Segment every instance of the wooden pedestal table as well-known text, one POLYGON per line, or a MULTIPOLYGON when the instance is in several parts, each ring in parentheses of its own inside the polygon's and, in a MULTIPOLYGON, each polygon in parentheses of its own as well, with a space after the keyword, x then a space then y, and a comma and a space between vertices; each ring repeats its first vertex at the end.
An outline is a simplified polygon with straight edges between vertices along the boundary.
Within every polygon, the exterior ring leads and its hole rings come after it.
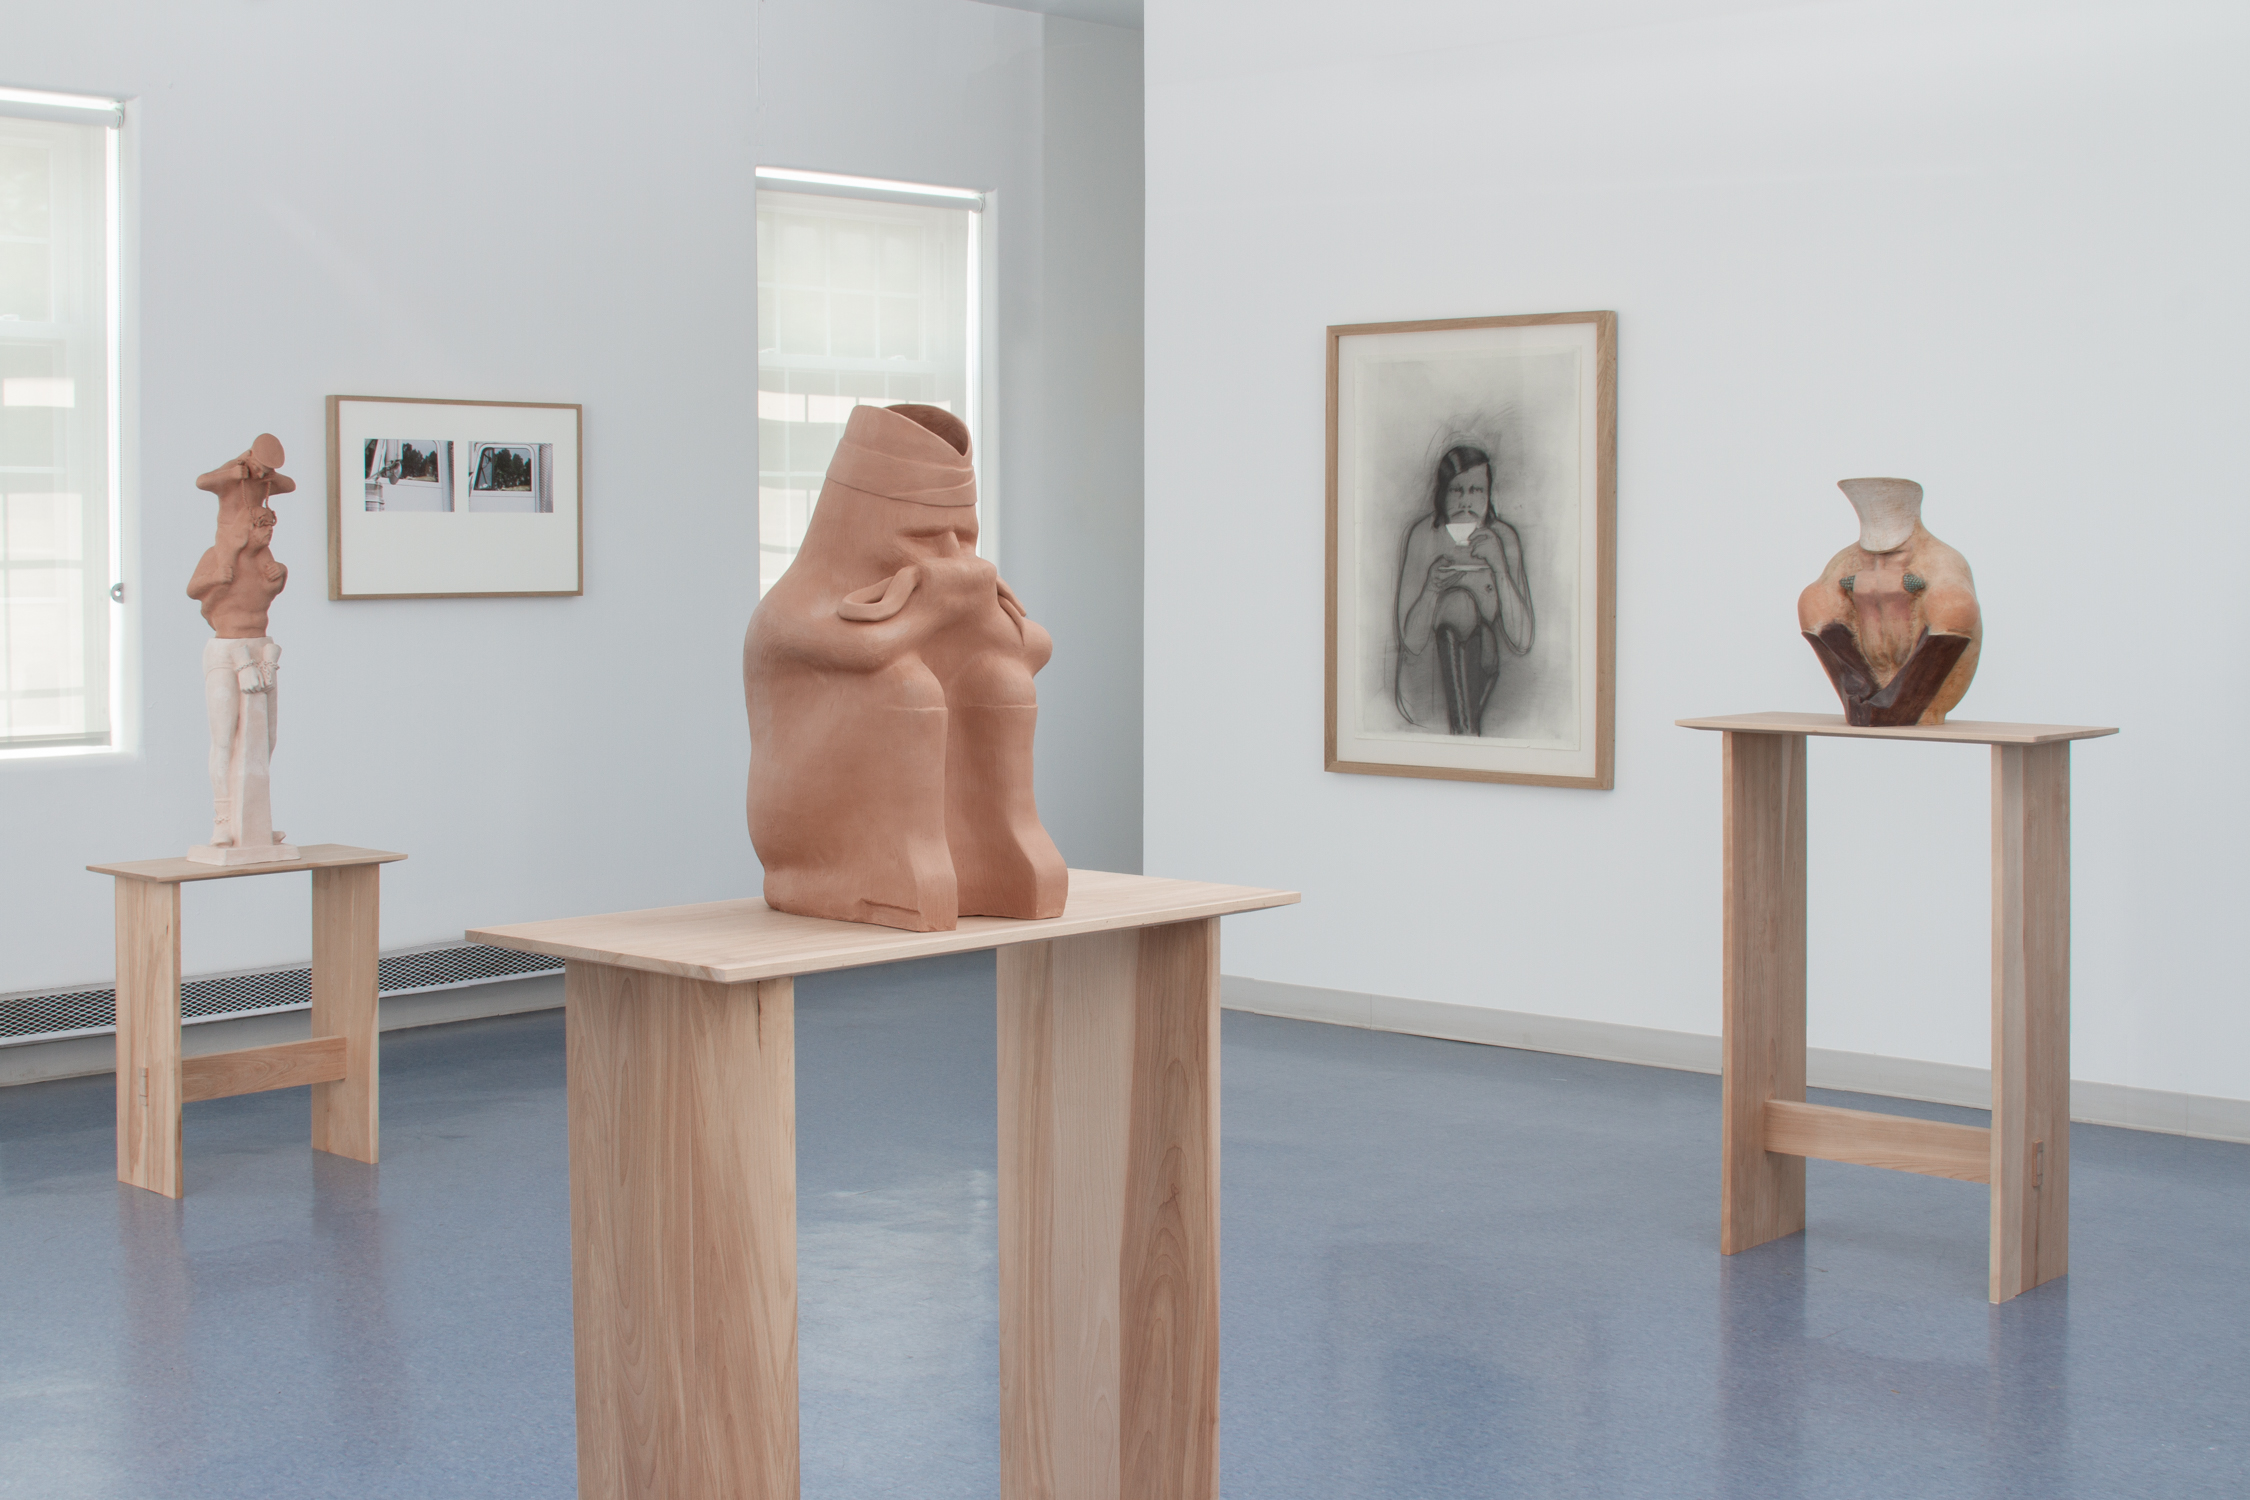
POLYGON ((1216 1500, 1218 1366, 1218 917, 1296 902, 1295 893, 1073 870, 1065 914, 1047 921, 964 918, 956 931, 920 933, 788 915, 748 900, 475 930, 469 940, 565 958, 579 1493, 590 1500, 792 1500, 798 1496, 793 977, 804 974, 984 948, 998 952, 1002 1495, 1008 1500, 1216 1500))
POLYGON ((1997 1304, 2067 1272, 2068 1254, 2069 1036, 2069 741, 2115 734, 2114 728, 1955 721, 1935 726, 1852 727, 1835 714, 1762 713, 1679 720, 1679 725, 1723 732, 1724 836, 1722 1252, 1733 1254, 1805 1228, 1805 1157, 1885 1167, 1991 1185, 1990 1300, 1997 1304), (1810 735, 1992 746, 1992 1123, 1990 1129, 1806 1103, 1806 737, 1810 735))
POLYGON ((116 880, 117 1145, 119 1181, 175 1198, 184 1195, 180 1113, 185 1102, 312 1084, 312 1148, 372 1164, 378 1158, 378 931, 380 866, 406 855, 333 844, 305 846, 296 860, 231 866, 167 859, 87 866, 116 880), (184 882, 269 876, 307 871, 312 875, 311 1037, 307 1040, 185 1058, 181 1054, 180 887, 184 882))

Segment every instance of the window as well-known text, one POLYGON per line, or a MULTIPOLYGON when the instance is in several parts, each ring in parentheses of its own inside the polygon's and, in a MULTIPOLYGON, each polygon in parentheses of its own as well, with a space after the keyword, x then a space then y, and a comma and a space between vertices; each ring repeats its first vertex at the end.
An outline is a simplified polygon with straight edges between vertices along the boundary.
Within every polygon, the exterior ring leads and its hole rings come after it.
POLYGON ((118 135, 122 112, 115 102, 0 88, 0 753, 108 748, 115 728, 119 490, 117 370, 118 135))
POLYGON ((981 480, 983 475, 979 421, 978 217, 983 198, 972 190, 933 188, 760 168, 757 207, 759 322, 759 586, 761 596, 778 579, 798 550, 844 422, 856 404, 925 403, 954 412, 968 422, 981 480), (802 185, 830 185, 835 194, 795 190, 802 185))

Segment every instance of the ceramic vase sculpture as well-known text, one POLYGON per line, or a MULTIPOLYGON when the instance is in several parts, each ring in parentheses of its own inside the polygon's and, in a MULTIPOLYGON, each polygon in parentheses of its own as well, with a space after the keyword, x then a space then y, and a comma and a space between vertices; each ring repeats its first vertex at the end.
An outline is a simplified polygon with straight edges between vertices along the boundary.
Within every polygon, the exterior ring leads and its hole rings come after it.
POLYGON ((1033 794, 1034 674, 1049 660, 1053 645, 986 560, 976 556, 976 493, 966 425, 942 408, 913 404, 853 409, 798 554, 753 613, 745 643, 744 680, 752 746, 747 801, 749 832, 765 872, 764 899, 775 910, 922 931, 952 929, 963 914, 1040 919, 1061 914, 1068 884, 1063 859, 1038 819, 1033 794))
POLYGON ((1970 568, 1962 555, 1930 534, 1920 521, 1923 488, 1912 480, 1862 477, 1838 482, 1860 519, 1860 538, 1832 558, 1819 579, 1801 594, 1798 607, 1801 629, 1832 681, 1851 726, 1939 724, 1965 694, 1975 671, 1983 631, 1970 568))
POLYGON ((269 607, 286 586, 287 570, 270 552, 276 513, 265 504, 270 495, 294 492, 294 481, 278 471, 286 456, 279 441, 263 433, 243 455, 198 478, 197 488, 217 494, 219 506, 215 543, 200 559, 186 589, 215 633, 203 652, 204 692, 209 720, 214 829, 209 844, 190 849, 185 858, 200 863, 232 865, 294 860, 301 856, 272 825, 269 758, 276 742, 279 647, 267 636, 269 607))

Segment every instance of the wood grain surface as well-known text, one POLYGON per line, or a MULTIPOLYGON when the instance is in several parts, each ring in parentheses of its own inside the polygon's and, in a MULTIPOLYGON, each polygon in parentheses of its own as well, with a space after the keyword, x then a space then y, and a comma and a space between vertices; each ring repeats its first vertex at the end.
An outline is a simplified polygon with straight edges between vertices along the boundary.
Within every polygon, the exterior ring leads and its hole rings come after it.
POLYGON ((119 1181, 173 1198, 182 1197, 180 998, 180 898, 178 885, 119 878, 115 883, 116 1005, 116 1142, 119 1181))
POLYGON ((1994 1101, 1990 1149, 1992 1200, 1990 1300, 1997 1304, 2068 1272, 2070 997, 2069 745, 2064 743, 2026 747, 1996 746, 1993 753, 1992 1042, 1994 1101))
POLYGON ((311 1137, 312 1148, 372 1164, 379 1159, 379 862, 315 868, 312 881, 311 1027, 314 1038, 335 1039, 343 1048, 345 1067, 333 1080, 317 1083, 313 1090, 311 1137))
POLYGON ((2112 727, 2028 724, 1957 720, 1935 725, 1852 726, 1846 723, 1843 715, 1787 712, 1765 712, 1748 714, 1680 719, 1674 722, 1680 727, 1731 732, 1769 733, 1961 743, 2034 745, 2108 736, 2120 732, 2112 727))
POLYGON ((1721 1252, 1732 1254, 1804 1229, 1805 1213, 1804 1158, 1771 1152, 1765 1141, 1766 1105, 1771 1100, 1802 1102, 1805 1093, 1806 853, 1806 741, 1802 733, 1725 733, 1723 741, 1722 1223, 1721 1252))
POLYGON ((798 1489, 793 984, 786 978, 729 986, 573 961, 565 976, 579 1495, 586 1500, 683 1500, 688 1497, 795 1500, 798 1489))
POLYGON ((388 863, 407 859, 405 854, 334 844, 300 846, 300 858, 289 861, 239 866, 216 866, 175 858, 88 865, 87 870, 130 880, 172 883, 290 873, 332 866, 388 863))
POLYGON ((1219 934, 1216 920, 1142 929, 1140 943, 1121 1275, 1122 1397, 1120 1411, 1123 1497, 1133 1500, 1216 1500, 1218 1493, 1219 1269, 1219 934))
POLYGON ((1213 1500, 1217 1493, 1218 1263, 1218 923, 1210 918, 1131 931, 1104 931, 1011 946, 999 954, 1002 1493, 1006 1500, 1213 1500))
POLYGON ((1008 1500, 1117 1496, 1121 1476, 1118 1440, 1120 1262, 1125 1206, 1139 932, 1127 929, 1011 946, 997 954, 1000 1154, 999 1162, 1002 1494, 1008 1500))
POLYGON ((1202 918, 1297 903, 1295 892, 1089 871, 1071 871, 1069 900, 1062 917, 1048 919, 963 918, 955 931, 916 932, 781 913, 751 899, 472 929, 467 940, 575 960, 728 984, 989 948, 1093 932, 1202 918))
POLYGON ((1770 1152, 1888 1168, 1981 1184, 1990 1181, 1990 1132, 1981 1127, 1784 1100, 1769 1100, 1765 1109, 1765 1148, 1770 1152))
POLYGON ((346 1047, 341 1037, 316 1037, 310 1039, 184 1058, 181 1064, 181 1101, 194 1102, 255 1092, 321 1083, 345 1077, 346 1047))

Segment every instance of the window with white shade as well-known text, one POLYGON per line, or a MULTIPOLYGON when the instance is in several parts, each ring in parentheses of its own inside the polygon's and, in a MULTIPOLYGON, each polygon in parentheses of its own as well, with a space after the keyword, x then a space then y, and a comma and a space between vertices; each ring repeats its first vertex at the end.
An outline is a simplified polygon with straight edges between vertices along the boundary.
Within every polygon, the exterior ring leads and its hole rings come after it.
POLYGON ((119 107, 114 101, 0 88, 0 754, 109 748, 115 725, 118 476, 117 305, 119 107))
POLYGON ((759 308, 759 562, 761 595, 776 581, 799 549, 830 458, 854 405, 912 402, 940 406, 968 422, 975 453, 978 434, 978 216, 982 197, 973 191, 761 169, 757 205, 757 265, 759 308))

